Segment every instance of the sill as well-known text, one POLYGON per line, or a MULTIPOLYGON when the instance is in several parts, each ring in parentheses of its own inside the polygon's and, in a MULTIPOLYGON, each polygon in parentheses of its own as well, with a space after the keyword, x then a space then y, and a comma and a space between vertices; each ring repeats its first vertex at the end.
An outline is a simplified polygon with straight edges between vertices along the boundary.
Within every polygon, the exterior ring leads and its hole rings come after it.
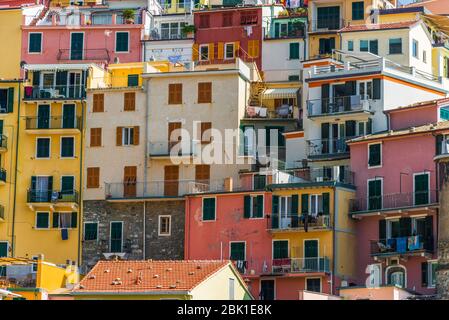
POLYGON ((159 237, 167 237, 171 236, 171 234, 158 234, 159 237))
POLYGON ((203 220, 202 218, 201 222, 215 222, 216 220, 217 219, 211 220, 203 220))
POLYGON ((34 227, 34 230, 39 231, 47 231, 52 229, 50 227, 46 228, 42 228, 34 227))
POLYGON ((368 164, 368 169, 371 169, 382 168, 382 164, 374 166, 369 166, 368 164))

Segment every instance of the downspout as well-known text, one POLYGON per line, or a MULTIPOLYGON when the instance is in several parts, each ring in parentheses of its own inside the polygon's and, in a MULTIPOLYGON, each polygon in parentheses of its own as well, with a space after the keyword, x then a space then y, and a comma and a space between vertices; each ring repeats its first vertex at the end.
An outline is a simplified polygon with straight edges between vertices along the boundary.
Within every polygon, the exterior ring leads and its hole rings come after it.
MULTIPOLYGON (((149 137, 148 139, 149 107, 148 91, 149 85, 149 79, 147 79, 143 88, 145 96, 145 116, 144 135, 145 139, 144 141, 145 145, 144 150, 144 173, 143 192, 144 192, 143 196, 145 196, 147 189, 147 177, 148 155, 148 145, 149 137)), ((144 199, 143 206, 144 206, 143 211, 143 236, 142 234, 143 240, 143 258, 145 261, 146 253, 146 202, 144 199)))
POLYGON ((337 214, 336 214, 338 206, 337 201, 337 195, 336 197, 337 189, 335 185, 334 186, 334 190, 333 194, 334 200, 334 208, 333 217, 334 221, 332 229, 333 231, 332 255, 332 260, 333 264, 331 276, 331 286, 330 291, 333 296, 334 293, 334 285, 336 269, 336 258, 335 260, 336 254, 336 241, 337 239, 336 234, 337 214))
POLYGON ((82 240, 81 236, 83 209, 83 179, 82 181, 83 173, 83 159, 84 137, 85 129, 84 125, 85 113, 85 107, 86 101, 80 100, 82 109, 81 118, 81 128, 80 147, 80 151, 79 174, 79 208, 78 213, 79 211, 78 220, 78 252, 77 256, 78 266, 79 268, 81 265, 81 244, 82 240))
POLYGON ((189 261, 190 257, 190 230, 190 199, 187 195, 185 198, 185 229, 184 233, 185 231, 184 239, 185 237, 184 252, 184 259, 189 261))
POLYGON ((146 202, 144 199, 143 204, 143 248, 142 259, 145 260, 146 254, 146 242, 145 244, 146 237, 145 239, 146 233, 146 202))
POLYGON ((21 95, 21 83, 22 81, 18 81, 18 102, 17 119, 16 140, 15 157, 14 184, 13 207, 12 227, 11 240, 11 256, 14 257, 15 255, 15 229, 16 207, 17 184, 18 160, 19 141, 20 117, 21 95))

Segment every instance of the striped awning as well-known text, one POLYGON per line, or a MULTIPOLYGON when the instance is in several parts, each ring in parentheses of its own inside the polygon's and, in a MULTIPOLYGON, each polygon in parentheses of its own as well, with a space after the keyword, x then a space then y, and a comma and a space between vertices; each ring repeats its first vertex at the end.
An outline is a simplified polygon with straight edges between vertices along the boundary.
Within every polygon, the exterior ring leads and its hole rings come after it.
POLYGON ((285 98, 296 98, 297 96, 298 88, 271 88, 265 90, 262 95, 262 98, 266 99, 285 98))
POLYGON ((26 258, 21 258, 5 257, 1 257, 0 260, 0 266, 13 265, 26 265, 34 263, 37 261, 26 258))

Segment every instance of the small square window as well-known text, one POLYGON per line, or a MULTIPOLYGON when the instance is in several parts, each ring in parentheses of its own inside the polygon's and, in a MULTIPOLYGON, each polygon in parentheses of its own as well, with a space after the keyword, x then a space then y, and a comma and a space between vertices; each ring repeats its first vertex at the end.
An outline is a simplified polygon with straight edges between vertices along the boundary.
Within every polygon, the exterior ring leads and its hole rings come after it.
POLYGON ((360 40, 360 51, 363 52, 368 52, 369 50, 369 42, 366 40, 360 40))
POLYGON ((349 40, 348 43, 348 51, 354 51, 354 44, 353 40, 349 40))
POLYGON ((128 87, 133 87, 138 86, 138 84, 139 76, 136 74, 132 74, 128 75, 128 87))
POLYGON ((163 215, 159 216, 159 230, 158 235, 161 236, 170 236, 171 232, 171 216, 161 216, 163 215))
POLYGON ((402 38, 392 38, 394 39, 389 39, 389 54, 402 54, 402 38))

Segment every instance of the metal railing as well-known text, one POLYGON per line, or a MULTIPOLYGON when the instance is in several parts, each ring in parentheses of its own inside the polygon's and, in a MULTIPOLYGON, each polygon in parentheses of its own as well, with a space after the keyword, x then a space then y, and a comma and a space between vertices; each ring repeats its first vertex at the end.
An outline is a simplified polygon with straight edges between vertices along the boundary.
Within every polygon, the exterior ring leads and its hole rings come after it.
POLYGON ((150 156, 174 156, 172 157, 181 156, 191 156, 195 155, 195 151, 197 151, 201 146, 201 141, 195 140, 184 140, 180 141, 165 141, 149 142, 149 152, 150 156))
POLYGON ((67 117, 61 116, 63 117, 51 117, 47 118, 37 117, 25 117, 26 125, 26 129, 29 130, 37 129, 41 130, 50 129, 76 129, 81 130, 81 117, 67 117))
POLYGON ((281 106, 273 110, 266 107, 252 106, 247 106, 245 112, 245 118, 256 118, 279 119, 294 119, 295 111, 299 110, 297 106, 289 105, 284 105, 286 106, 281 106))
POLYGON ((80 60, 99 61, 103 61, 110 62, 110 57, 108 49, 104 48, 102 49, 87 49, 79 50, 63 49, 59 49, 57 56, 57 60, 62 61, 76 61, 80 60))
POLYGON ((350 209, 351 213, 370 211, 374 211, 404 208, 429 205, 438 203, 438 190, 428 190, 428 191, 401 193, 390 194, 354 199, 350 200, 350 209))
POLYGON ((353 137, 344 137, 346 138, 322 139, 307 140, 308 155, 311 156, 332 155, 345 154, 349 153, 349 148, 346 141, 353 137))
POLYGON ((7 175, 7 173, 5 169, 1 168, 0 171, 0 181, 2 181, 6 183, 7 175))
POLYGON ((368 95, 352 95, 348 96, 339 97, 318 99, 308 100, 307 103, 308 117, 317 116, 324 116, 329 115, 342 114, 347 112, 368 111, 370 110, 370 103, 368 95))
POLYGON ((277 36, 274 32, 274 30, 265 37, 265 39, 280 39, 297 38, 301 38, 305 36, 305 26, 303 25, 303 26, 298 28, 282 32, 279 32, 279 34, 277 36))
POLYGON ((299 273, 322 272, 330 272, 330 261, 328 257, 313 257, 309 258, 294 258, 272 259, 272 273, 299 273))
POLYGON ((354 184, 354 172, 350 171, 349 166, 344 166, 343 168, 337 167, 310 168, 309 173, 309 180, 316 182, 334 181, 349 184, 354 184))
POLYGON ((34 100, 57 99, 84 99, 86 96, 86 91, 83 85, 64 85, 44 86, 40 85, 30 86, 25 86, 24 90, 25 92, 24 96, 24 100, 34 100))
POLYGON ((331 228, 331 222, 330 215, 312 215, 310 214, 306 216, 304 215, 291 213, 283 214, 273 213, 268 216, 268 229, 275 230, 301 229, 304 229, 307 221, 307 228, 331 228))
POLYGON ((449 154, 449 140, 444 140, 444 138, 442 142, 441 140, 441 149, 437 151, 438 154, 436 155, 445 155, 449 154))
POLYGON ((29 189, 27 193, 27 203, 51 203, 64 202, 68 202, 79 203, 79 193, 75 190, 35 190, 29 189))
POLYGON ((344 24, 344 20, 339 18, 331 18, 329 19, 320 19, 312 20, 311 27, 311 31, 314 32, 319 31, 334 30, 338 30, 342 28, 344 24))
POLYGON ((379 255, 400 254, 411 253, 419 251, 427 251, 432 252, 434 248, 433 238, 432 236, 424 237, 420 235, 410 236, 394 238, 380 239, 374 240, 370 240, 370 251, 371 255, 379 255))
POLYGON ((6 136, 2 134, 1 136, 0 134, 0 148, 2 148, 6 149, 7 147, 7 136, 6 136))

